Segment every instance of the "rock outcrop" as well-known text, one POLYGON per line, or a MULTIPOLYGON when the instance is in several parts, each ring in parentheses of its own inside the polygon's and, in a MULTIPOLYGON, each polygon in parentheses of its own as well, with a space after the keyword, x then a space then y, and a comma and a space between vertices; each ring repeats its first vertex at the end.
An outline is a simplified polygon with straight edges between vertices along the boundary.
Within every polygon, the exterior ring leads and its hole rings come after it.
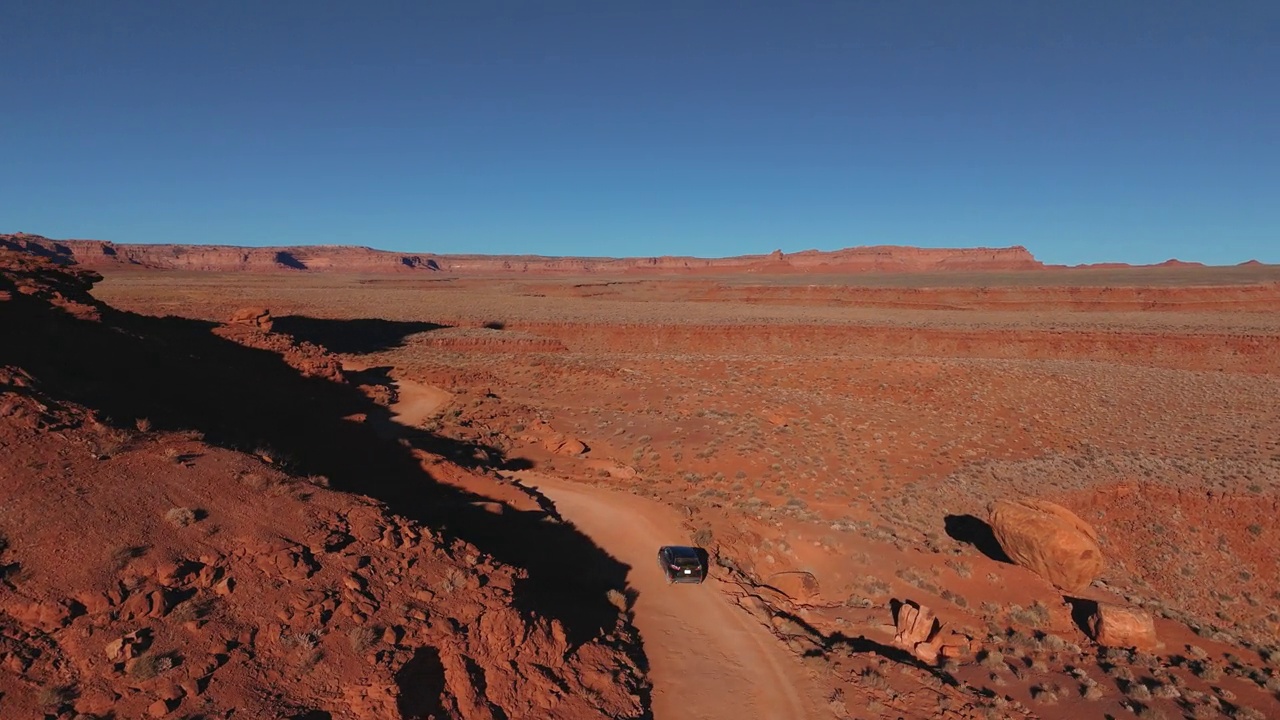
POLYGON ((1014 562, 1033 571, 1064 591, 1077 592, 1087 587, 1102 572, 1103 558, 1096 533, 1090 526, 1066 508, 1051 502, 1035 499, 996 501, 990 508, 990 525, 1001 547, 1014 562))
POLYGON ((1090 630, 1096 642, 1107 647, 1134 648, 1147 651, 1156 649, 1159 644, 1153 618, 1150 613, 1140 609, 1108 603, 1099 603, 1097 609, 1090 617, 1088 622, 1090 630))
POLYGON ((912 653, 917 659, 930 664, 937 663, 939 656, 939 649, 936 639, 941 630, 941 626, 932 610, 926 606, 908 602, 900 606, 895 622, 897 630, 894 640, 894 644, 912 653))
POLYGON ((256 328, 265 332, 270 332, 273 325, 273 320, 269 309, 253 307, 239 309, 234 312, 229 319, 229 324, 243 325, 256 328))

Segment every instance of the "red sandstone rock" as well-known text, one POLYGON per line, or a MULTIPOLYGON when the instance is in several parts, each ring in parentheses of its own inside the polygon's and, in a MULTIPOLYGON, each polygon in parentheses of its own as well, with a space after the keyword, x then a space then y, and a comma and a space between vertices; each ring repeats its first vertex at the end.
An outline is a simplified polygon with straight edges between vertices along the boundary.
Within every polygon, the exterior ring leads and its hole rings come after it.
POLYGON ((1141 650, 1154 650, 1159 644, 1153 618, 1148 612, 1139 609, 1108 603, 1099 603, 1096 611, 1089 619, 1089 626, 1094 638, 1100 645, 1111 647, 1135 648, 1141 650))
POLYGON ((1095 531, 1085 522, 1065 508, 1050 502, 1034 499, 1023 499, 1014 501, 997 501, 990 507, 990 524, 1002 548, 1014 562, 1035 572, 1062 590, 1074 592, 1086 588, 1101 572, 1103 559, 1095 531))
POLYGON ((588 450, 587 446, 578 439, 557 433, 548 438, 544 442, 544 447, 550 451, 561 455, 576 456, 584 454, 588 450))
POLYGON ((942 628, 932 610, 925 606, 909 602, 903 604, 899 609, 896 621, 897 632, 894 639, 894 644, 910 651, 917 659, 929 664, 935 664, 940 656, 936 637, 942 628))

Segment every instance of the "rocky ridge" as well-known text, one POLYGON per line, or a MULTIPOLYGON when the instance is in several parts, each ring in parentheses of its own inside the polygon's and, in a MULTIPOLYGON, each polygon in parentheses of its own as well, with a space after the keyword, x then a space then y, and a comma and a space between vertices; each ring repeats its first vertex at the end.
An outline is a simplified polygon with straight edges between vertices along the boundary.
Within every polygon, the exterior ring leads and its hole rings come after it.
POLYGON ((466 526, 468 499, 436 489, 417 461, 460 474, 443 446, 415 450, 410 465, 377 458, 403 446, 372 420, 380 406, 359 399, 356 386, 323 348, 264 331, 262 317, 226 326, 121 313, 96 301, 89 292, 98 275, 25 250, 0 250, 0 494, 0 717, 139 717, 382 718, 609 718, 643 716, 645 691, 636 638, 623 611, 589 629, 573 619, 590 608, 556 608, 527 586, 536 574, 495 557, 504 540, 466 526), (352 492, 353 469, 332 460, 353 454, 371 476, 392 476, 445 511, 463 529, 437 527, 430 512, 367 480, 363 492, 352 492), (292 425, 325 448, 293 444, 287 429, 267 436, 274 425, 292 425), (337 410, 363 409, 358 420, 337 410))

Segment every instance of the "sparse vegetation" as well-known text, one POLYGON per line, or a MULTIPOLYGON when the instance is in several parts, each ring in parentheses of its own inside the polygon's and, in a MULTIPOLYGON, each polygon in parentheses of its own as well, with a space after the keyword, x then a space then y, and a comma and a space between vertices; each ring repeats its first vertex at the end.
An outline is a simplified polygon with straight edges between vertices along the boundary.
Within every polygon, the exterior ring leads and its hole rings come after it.
POLYGON ((175 527, 186 527, 196 522, 198 518, 197 511, 190 508, 182 507, 175 507, 170 509, 166 512, 164 517, 167 522, 175 527))

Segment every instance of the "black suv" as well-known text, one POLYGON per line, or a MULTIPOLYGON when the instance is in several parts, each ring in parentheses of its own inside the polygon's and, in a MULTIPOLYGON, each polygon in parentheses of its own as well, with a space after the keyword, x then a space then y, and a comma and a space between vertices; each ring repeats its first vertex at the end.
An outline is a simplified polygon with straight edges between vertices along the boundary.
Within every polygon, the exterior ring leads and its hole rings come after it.
POLYGON ((669 583, 700 583, 705 579, 706 571, 705 560, 706 553, 697 548, 682 546, 663 546, 658 553, 658 562, 669 583))

